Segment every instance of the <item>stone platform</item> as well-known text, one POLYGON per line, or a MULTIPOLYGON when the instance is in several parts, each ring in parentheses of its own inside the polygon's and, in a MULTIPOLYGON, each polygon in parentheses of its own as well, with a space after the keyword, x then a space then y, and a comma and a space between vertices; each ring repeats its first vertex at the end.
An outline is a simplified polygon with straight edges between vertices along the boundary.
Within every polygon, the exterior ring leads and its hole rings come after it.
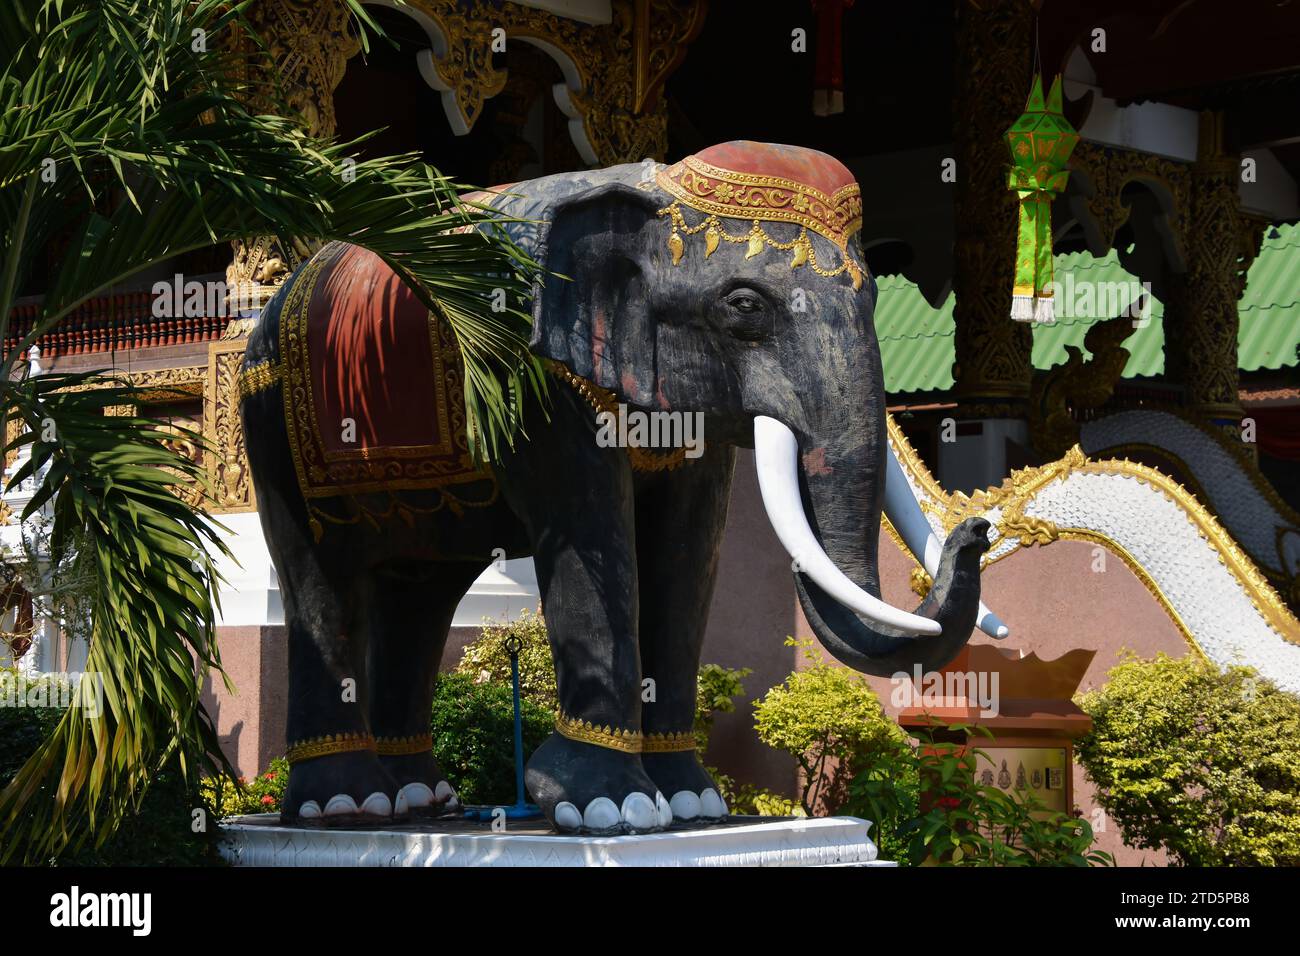
POLYGON ((283 827, 275 814, 235 817, 221 825, 226 838, 222 853, 231 864, 238 866, 533 867, 638 866, 762 866, 895 865, 877 859, 877 848, 868 836, 869 822, 851 816, 813 819, 732 816, 728 822, 707 827, 674 827, 663 833, 633 836, 569 836, 556 834, 543 823, 511 822, 505 832, 493 832, 490 824, 452 818, 381 825, 366 829, 283 827))

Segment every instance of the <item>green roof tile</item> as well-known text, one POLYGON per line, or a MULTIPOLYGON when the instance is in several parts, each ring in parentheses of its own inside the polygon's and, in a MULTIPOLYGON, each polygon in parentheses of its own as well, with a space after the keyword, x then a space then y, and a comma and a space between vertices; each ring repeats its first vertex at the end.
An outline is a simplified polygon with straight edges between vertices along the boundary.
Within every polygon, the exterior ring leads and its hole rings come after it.
MULTIPOLYGON (((875 320, 888 392, 947 390, 953 385, 951 368, 954 358, 953 294, 939 309, 931 308, 915 285, 900 275, 878 277, 879 293, 875 320)), ((1300 226, 1276 226, 1277 238, 1265 238, 1260 253, 1249 272, 1247 288, 1240 303, 1239 364, 1243 370, 1272 369, 1300 364, 1300 226)), ((1033 365, 1044 370, 1066 361, 1066 345, 1082 346, 1086 333, 1097 317, 1072 317, 1071 311, 1101 312, 1107 318, 1128 303, 1135 278, 1120 266, 1114 249, 1101 259, 1082 252, 1055 256, 1056 279, 1060 285, 1056 324, 1034 326, 1033 365), (1089 308, 1085 297, 1100 289, 1111 298, 1102 309, 1089 308)), ((1149 321, 1123 343, 1131 355, 1123 373, 1125 377, 1157 375, 1163 371, 1163 305, 1153 297, 1149 321)))

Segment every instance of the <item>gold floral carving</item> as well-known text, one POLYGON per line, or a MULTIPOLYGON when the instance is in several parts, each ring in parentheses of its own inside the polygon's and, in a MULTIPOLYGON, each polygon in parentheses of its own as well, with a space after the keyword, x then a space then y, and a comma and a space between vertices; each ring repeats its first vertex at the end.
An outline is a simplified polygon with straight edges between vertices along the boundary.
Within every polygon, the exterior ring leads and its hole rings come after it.
POLYGON ((1006 188, 1006 150, 1002 135, 1023 110, 1025 89, 1032 66, 1033 5, 1010 2, 979 3, 963 0, 957 6, 954 115, 963 119, 953 127, 956 165, 954 270, 956 358, 953 369, 956 393, 963 401, 1007 400, 989 406, 990 411, 1021 415, 1030 384, 1032 334, 1028 325, 1009 320, 1017 231, 1016 195, 1006 188))
POLYGON ((600 165, 635 162, 647 157, 662 159, 667 147, 667 110, 660 94, 663 84, 703 25, 705 5, 701 0, 613 0, 611 24, 589 25, 532 7, 484 0, 408 0, 410 6, 434 21, 447 41, 447 54, 433 63, 440 80, 453 89, 458 111, 467 128, 472 128, 487 99, 500 93, 506 83, 511 44, 531 41, 555 50, 573 63, 579 88, 570 90, 569 98, 580 117, 583 131, 600 165), (503 29, 506 42, 505 70, 492 63, 492 29, 503 29))
POLYGON ((206 372, 204 396, 204 435, 207 446, 206 469, 213 488, 212 511, 219 513, 235 513, 255 510, 256 506, 239 408, 239 370, 244 354, 245 343, 241 341, 222 341, 209 343, 209 362, 206 372))
POLYGON ((1132 209, 1122 198, 1125 187, 1134 182, 1142 182, 1159 185, 1167 193, 1172 204, 1169 222, 1175 241, 1182 251, 1189 186, 1189 164, 1144 152, 1100 145, 1089 141, 1081 141, 1070 157, 1071 171, 1082 173, 1095 192, 1087 201, 1088 209, 1095 220, 1102 240, 1108 246, 1112 245, 1116 232, 1128 222, 1132 209))
POLYGON ((483 111, 485 102, 503 91, 507 81, 507 71, 493 66, 493 31, 502 26, 500 13, 494 16, 474 7, 466 8, 453 3, 411 4, 422 9, 436 20, 448 42, 446 55, 434 60, 434 68, 439 78, 452 92, 463 130, 472 129, 483 111))
MULTIPOLYGON (((1017 542, 1019 546, 1044 545, 1057 540, 1080 540, 1102 545, 1121 559, 1163 607, 1190 645, 1201 651, 1192 632, 1178 614, 1174 604, 1135 557, 1110 536, 1090 528, 1064 527, 1025 514, 1026 507, 1044 487, 1073 473, 1117 475, 1135 479, 1173 501, 1185 513, 1202 539, 1206 540, 1270 627, 1289 642, 1300 644, 1300 623, 1262 572, 1214 516, 1194 495, 1173 479, 1154 469, 1126 459, 1091 461, 1076 444, 1059 459, 1041 466, 1014 471, 1000 486, 968 494, 943 490, 890 414, 887 418, 889 436, 904 469, 922 490, 922 509, 937 515, 947 534, 969 516, 987 517, 999 508, 998 533, 1017 542)), ((986 561, 985 566, 1007 557, 1014 549, 986 561)))
MULTIPOLYGON (((333 93, 344 75, 348 59, 361 48, 352 30, 347 6, 338 0, 260 0, 248 8, 248 21, 265 43, 282 97, 312 135, 331 136, 337 129, 333 93)), ((252 237, 232 243, 233 260, 227 271, 226 283, 232 290, 241 289, 261 302, 268 298, 297 266, 314 252, 314 245, 296 240, 287 247, 273 236, 252 237)), ((269 84, 271 79, 258 75, 264 62, 249 51, 246 55, 245 77, 253 107, 266 107, 270 99, 258 89, 269 84)), ((252 323, 236 319, 227 328, 228 337, 246 335, 252 323)))
POLYGON ((1174 277, 1164 322, 1177 322, 1178 335, 1166 335, 1166 376, 1184 386, 1188 403, 1206 417, 1230 420, 1233 424, 1240 419, 1238 351, 1239 314, 1238 301, 1245 288, 1246 272, 1260 249, 1265 222, 1241 216, 1238 188, 1240 171, 1239 158, 1222 153, 1221 117, 1209 112, 1201 116, 1200 158, 1192 165, 1189 178, 1188 217, 1186 237, 1187 272, 1174 277))
POLYGON ((1085 335, 1084 346, 1092 356, 1092 360, 1084 361, 1081 348, 1066 345, 1067 361, 1034 378, 1031 387, 1029 407, 1029 427, 1033 447, 1044 458, 1058 457, 1079 441, 1080 430, 1078 417, 1081 412, 1101 407, 1110 399, 1131 354, 1121 345, 1135 330, 1131 316, 1121 315, 1091 326, 1085 335))

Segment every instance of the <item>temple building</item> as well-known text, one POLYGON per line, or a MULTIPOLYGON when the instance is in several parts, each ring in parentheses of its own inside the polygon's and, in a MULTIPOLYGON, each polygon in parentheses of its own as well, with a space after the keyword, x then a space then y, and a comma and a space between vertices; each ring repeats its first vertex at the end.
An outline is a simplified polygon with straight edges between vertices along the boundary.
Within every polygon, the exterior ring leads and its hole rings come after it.
MULTIPOLYGON (((394 43, 376 42, 362 55, 341 0, 257 0, 248 13, 267 39, 289 96, 313 130, 347 139, 384 127, 362 150, 374 155, 413 151, 465 184, 492 185, 591 166, 675 160, 718 142, 742 139, 812 146, 851 168, 863 191, 862 249, 878 288, 876 322, 892 419, 889 438, 940 537, 969 515, 985 515, 995 528, 984 576, 984 599, 1013 629, 1001 647, 1052 660, 1077 647, 1096 651, 1081 688, 1099 686, 1123 649, 1250 664, 1282 686, 1300 692, 1300 120, 1300 19, 1287 5, 1246 0, 1230 5, 1178 0, 921 0, 889 7, 838 0, 755 5, 744 0, 414 0, 368 4, 394 43), (1010 319, 1018 221, 1004 132, 1021 113, 1034 71, 1063 76, 1064 115, 1081 135, 1051 217, 1057 321, 1039 326, 1010 319)), ((148 412, 201 430, 217 497, 210 507, 239 563, 223 563, 221 654, 239 695, 213 688, 208 701, 240 772, 252 774, 283 752, 287 651, 277 582, 259 526, 236 402, 233 378, 258 311, 305 252, 253 236, 231 248, 190 254, 92 302, 39 344, 42 369, 115 368, 149 390, 148 412), (184 283, 220 281, 239 308, 191 302, 184 283), (158 314, 156 284, 176 283, 171 308, 158 314)), ((754 670, 744 683, 751 701, 803 665, 784 637, 812 635, 799 610, 788 560, 764 517, 750 451, 741 452, 704 660, 754 670)), ((503 618, 539 604, 530 560, 486 571, 459 608, 444 664, 449 667, 485 617, 503 618)), ((738 779, 792 792, 794 764, 756 741, 747 704, 715 727, 708 761, 738 779)), ((70 670, 77 648, 10 589, 6 630, 36 627, 27 666, 70 670)), ((887 526, 880 535, 884 599, 911 608, 930 582, 887 526)), ((1122 849, 1118 833, 1100 832, 1098 845, 1127 862, 1158 858, 1122 849)), ((1090 813, 1092 789, 1075 767, 1075 802, 1090 813)), ((21 336, 29 299, 17 307, 12 335, 21 336)), ((891 714, 890 682, 870 679, 891 714)))

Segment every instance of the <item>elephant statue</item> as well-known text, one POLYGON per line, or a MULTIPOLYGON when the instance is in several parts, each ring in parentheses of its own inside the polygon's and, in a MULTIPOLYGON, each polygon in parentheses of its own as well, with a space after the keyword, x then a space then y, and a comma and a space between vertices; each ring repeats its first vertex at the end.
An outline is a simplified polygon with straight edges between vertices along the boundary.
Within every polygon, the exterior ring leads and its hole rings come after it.
POLYGON ((888 447, 881 360, 873 325, 875 288, 860 249, 861 198, 852 174, 834 158, 806 148, 733 141, 665 166, 651 162, 555 175, 512 185, 489 197, 515 239, 544 269, 533 292, 531 345, 552 378, 547 402, 530 402, 517 440, 488 468, 476 468, 467 451, 462 365, 453 335, 376 255, 353 245, 331 243, 295 272, 266 306, 249 339, 237 382, 248 455, 266 541, 279 576, 287 621, 289 781, 282 818, 342 822, 456 810, 457 797, 432 757, 429 724, 433 685, 455 608, 480 573, 496 558, 533 556, 555 663, 560 708, 555 731, 527 761, 526 785, 552 825, 561 832, 638 833, 722 819, 729 811, 696 755, 692 732, 698 672, 737 447, 753 447, 765 509, 792 562, 798 597, 810 625, 830 653, 854 669, 880 675, 941 666, 955 656, 976 626, 1001 637, 1007 628, 979 602, 979 559, 988 546, 986 521, 970 518, 939 543, 888 447), (882 505, 935 584, 911 614, 881 601, 876 549, 882 505), (641 700, 645 677, 656 684, 653 704, 641 700), (686 448, 691 422, 705 441, 686 448))

